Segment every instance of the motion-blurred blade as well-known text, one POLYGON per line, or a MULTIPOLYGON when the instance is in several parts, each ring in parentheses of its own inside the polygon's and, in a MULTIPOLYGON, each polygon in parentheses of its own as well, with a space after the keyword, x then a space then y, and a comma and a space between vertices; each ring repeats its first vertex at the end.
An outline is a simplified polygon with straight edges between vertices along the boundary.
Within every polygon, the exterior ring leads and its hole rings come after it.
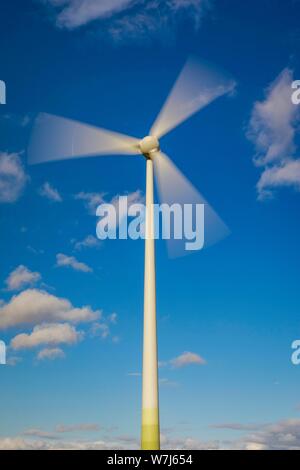
POLYGON ((167 241, 169 256, 174 257, 182 256, 193 252, 196 246, 195 244, 191 251, 187 250, 187 245, 190 241, 190 230, 185 229, 191 225, 191 212, 188 212, 185 205, 192 207, 192 213, 193 231, 197 232, 197 236, 200 241, 202 232, 204 236, 204 246, 197 249, 205 248, 214 244, 220 241, 231 233, 229 229, 201 194, 195 189, 191 183, 165 154, 159 152, 153 156, 155 175, 161 204, 168 204, 169 207, 175 204, 179 205, 183 214, 183 221, 182 238, 177 239, 173 236, 167 241), (196 204, 204 205, 204 221, 199 225, 195 224, 196 220, 196 204))
POLYGON ((217 98, 232 91, 235 87, 235 81, 230 77, 219 71, 215 68, 194 58, 190 58, 187 62, 179 76, 166 102, 156 120, 150 132, 153 135, 160 138, 217 98))
POLYGON ((139 140, 134 138, 68 119, 44 113, 38 115, 32 133, 28 151, 29 162, 33 164, 45 162, 91 156, 96 156, 114 154, 136 154, 140 153, 138 149, 139 140))

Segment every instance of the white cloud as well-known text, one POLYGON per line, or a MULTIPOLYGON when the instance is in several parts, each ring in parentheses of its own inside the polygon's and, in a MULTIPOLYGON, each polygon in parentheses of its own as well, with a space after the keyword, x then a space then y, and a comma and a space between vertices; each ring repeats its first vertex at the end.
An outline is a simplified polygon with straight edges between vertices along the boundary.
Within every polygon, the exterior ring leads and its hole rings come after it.
POLYGON ((108 316, 108 321, 114 324, 118 323, 117 322, 118 317, 117 313, 113 312, 115 313, 112 313, 112 314, 108 316))
POLYGON ((119 449, 124 447, 122 445, 120 448, 120 443, 112 440, 110 441, 99 440, 97 441, 67 441, 47 440, 39 438, 38 440, 26 439, 19 437, 9 437, 5 438, 0 438, 0 449, 3 450, 104 450, 119 449))
MULTIPOLYGON (((66 344, 70 345, 78 343, 83 337, 83 333, 76 330, 75 327, 67 323, 58 323, 54 324, 44 324, 35 326, 31 334, 22 333, 16 336, 12 339, 10 345, 13 350, 30 349, 43 345, 54 346, 62 344, 66 344)), ((50 357, 49 355, 57 353, 58 351, 49 350, 45 353, 45 349, 40 358, 50 357)))
POLYGON ((6 289, 10 291, 15 290, 19 290, 26 286, 35 284, 37 282, 41 279, 40 273, 30 271, 25 265, 20 265, 13 271, 9 275, 5 282, 7 287, 6 289))
POLYGON ((119 195, 114 196, 111 200, 107 201, 102 201, 106 204, 111 205, 113 210, 108 211, 102 219, 104 226, 107 226, 112 234, 115 234, 118 227, 124 220, 128 215, 129 209, 132 205, 137 204, 144 204, 144 197, 140 189, 135 191, 124 195, 123 196, 119 195), (120 203, 120 198, 127 197, 127 204, 120 203))
POLYGON ((27 181, 28 181, 28 177, 25 172, 20 157, 18 153, 10 153, 0 152, 0 203, 13 203, 17 201, 23 192, 27 181))
POLYGON ((197 354, 190 352, 185 352, 183 353, 177 357, 169 361, 172 367, 177 368, 179 368, 187 366, 192 364, 199 365, 204 365, 207 363, 206 362, 202 357, 197 354))
POLYGON ((69 425, 61 424, 56 426, 55 431, 58 433, 83 432, 82 431, 86 432, 95 431, 99 431, 101 427, 97 424, 93 423, 80 423, 78 424, 69 425))
POLYGON ((57 439, 57 437, 54 433, 42 430, 38 428, 32 428, 25 430, 22 434, 25 436, 29 436, 47 439, 57 439))
MULTIPOLYGON (((95 322, 91 325, 90 332, 90 336, 93 337, 99 337, 103 339, 104 339, 108 338, 111 334, 111 325, 115 325, 117 323, 117 319, 118 317, 116 313, 112 313, 112 314, 108 316, 105 319, 102 315, 101 319, 101 323, 100 321, 95 322)), ((111 338, 114 343, 119 342, 119 339, 116 335, 111 338)))
POLYGON ((171 35, 176 29, 176 25, 184 17, 188 16, 197 29, 203 13, 211 4, 211 0, 101 0, 43 0, 53 7, 56 25, 60 28, 71 30, 75 29, 96 20, 101 21, 101 31, 110 36, 113 40, 118 42, 125 39, 132 39, 137 37, 148 39, 158 34, 171 35))
MULTIPOLYGON (((128 198, 127 199, 128 207, 135 204, 140 204, 144 203, 144 197, 141 190, 136 190, 136 191, 124 195, 128 198)), ((115 207, 117 216, 117 222, 121 222, 127 215, 125 208, 121 207, 121 211, 120 213, 119 202, 120 195, 115 195, 109 203, 113 205, 115 207)))
POLYGON ((82 262, 79 262, 75 257, 62 254, 57 254, 56 259, 56 266, 59 267, 70 267, 75 270, 78 271, 87 272, 85 273, 91 272, 94 270, 86 264, 82 262))
POLYGON ((160 378, 159 381, 160 386, 167 387, 176 387, 180 384, 179 383, 175 381, 171 381, 170 379, 166 378, 160 378))
POLYGON ((85 205, 88 211, 91 215, 96 215, 96 210, 99 205, 104 202, 104 198, 105 194, 103 193, 80 192, 73 197, 77 200, 81 200, 85 202, 85 205))
MULTIPOLYGON (((161 438, 161 445, 162 449, 187 450, 221 450, 225 449, 242 450, 300 450, 300 419, 288 419, 267 425, 262 425, 260 430, 238 439, 228 440, 225 441, 217 440, 204 441, 198 438, 192 436, 184 437, 171 437, 168 432, 162 433, 161 438)), ((93 441, 80 440, 74 441, 66 441, 52 440, 50 432, 50 439, 46 437, 45 439, 40 438, 40 433, 44 431, 33 429, 39 439, 37 440, 24 439, 20 437, 9 437, 0 439, 0 449, 12 450, 23 449, 39 449, 43 450, 66 449, 75 449, 79 450, 92 449, 106 449, 110 450, 115 449, 139 449, 139 440, 133 436, 120 436, 113 439, 109 439, 93 441)))
POLYGON ((93 323, 91 328, 90 333, 92 337, 100 337, 103 339, 107 338, 110 334, 110 330, 108 325, 105 323, 95 322, 97 323, 93 323))
POLYGON ((248 136, 255 144, 257 152, 255 159, 255 163, 259 166, 264 166, 270 163, 275 163, 290 156, 295 150, 294 140, 295 134, 295 126, 298 112, 298 108, 291 102, 291 95, 292 91, 291 86, 293 79, 292 71, 286 68, 270 86, 267 90, 265 101, 255 103, 252 113, 248 136))
MULTIPOLYGON (((21 437, 9 437, 0 439, 0 449, 5 450, 80 450, 110 450, 114 449, 119 450, 135 450, 139 449, 139 440, 132 436, 119 436, 115 438, 94 441, 80 440, 73 440, 69 441, 53 439, 52 434, 38 429, 34 429, 30 431, 37 434, 38 440, 24 439, 21 437), (47 434, 43 440, 41 435, 43 433, 47 434)), ((200 439, 188 438, 170 438, 162 434, 161 439, 162 449, 202 450, 206 449, 211 450, 219 449, 220 442, 216 441, 201 441, 200 439)))
POLYGON ((22 363, 22 358, 18 356, 9 356, 6 361, 6 364, 13 367, 20 363, 21 361, 22 363))
POLYGON ((51 186, 50 183, 46 182, 45 182, 39 190, 40 191, 38 191, 41 196, 46 198, 51 201, 56 202, 62 202, 62 198, 58 190, 51 186))
POLYGON ((89 322, 95 320, 100 317, 101 311, 94 311, 88 306, 80 308, 76 308, 66 299, 59 298, 44 291, 33 289, 28 289, 13 297, 10 302, 5 304, 0 307, 0 329, 3 329, 24 324, 39 324, 45 322, 50 322, 67 321, 72 323, 89 322))
MULTIPOLYGON (((101 204, 111 204, 115 208, 116 218, 110 218, 107 222, 112 231, 118 226, 120 221, 122 221, 127 214, 125 206, 121 205, 121 213, 119 207, 119 198, 122 196, 118 194, 107 200, 104 193, 92 193, 80 192, 79 194, 75 195, 75 199, 79 200, 83 200, 88 211, 92 215, 96 215, 97 207, 101 204)), ((140 204, 144 203, 144 198, 143 194, 141 190, 137 190, 123 195, 127 197, 128 208, 129 207, 134 204, 140 204)))
POLYGON ((49 4, 60 7, 57 11, 56 23, 58 27, 69 29, 74 29, 90 22, 91 21, 111 16, 118 11, 122 10, 132 3, 132 0, 54 0, 47 0, 49 4))
POLYGON ((250 423, 246 424, 242 423, 218 423, 220 424, 216 424, 210 425, 210 428, 217 429, 226 429, 240 431, 251 431, 260 429, 263 426, 260 424, 254 424, 250 423))
POLYGON ((49 360, 62 359, 66 356, 65 355, 64 351, 60 348, 45 348, 38 352, 37 357, 38 360, 49 360))
POLYGON ((101 243, 97 238, 92 235, 89 235, 86 237, 81 241, 74 242, 74 246, 75 250, 79 251, 85 248, 96 248, 100 247, 101 243))
POLYGON ((300 450, 300 419, 288 419, 272 424, 262 426, 262 429, 239 440, 237 444, 239 447, 249 450, 300 450))
POLYGON ((293 81, 293 75, 292 71, 288 69, 284 69, 274 82, 267 88, 265 99, 261 102, 256 102, 253 108, 247 134, 248 138, 255 144, 256 152, 254 159, 255 165, 263 168, 263 172, 257 184, 258 195, 259 199, 264 199, 273 195, 273 190, 283 186, 292 187, 299 190, 299 171, 300 161, 294 157, 296 149, 295 138, 299 116, 299 107, 293 104, 291 99, 292 91, 291 85, 293 81))
POLYGON ((165 42, 173 40, 176 35, 178 25, 185 19, 189 19, 191 28, 198 29, 203 15, 212 4, 212 0, 138 0, 132 9, 125 11, 123 15, 118 15, 114 20, 110 21, 106 31, 111 39, 116 43, 121 43, 125 41, 141 41, 150 42, 159 39, 165 42))
POLYGON ((265 169, 260 178, 257 184, 258 194, 259 192, 259 197, 263 199, 269 197, 273 197, 273 190, 277 188, 284 187, 292 187, 299 192, 300 188, 300 159, 290 159, 283 162, 283 164, 270 167, 265 169))
POLYGON ((28 245, 27 248, 27 250, 36 255, 41 255, 45 253, 45 251, 41 249, 37 249, 33 247, 30 245, 28 245))

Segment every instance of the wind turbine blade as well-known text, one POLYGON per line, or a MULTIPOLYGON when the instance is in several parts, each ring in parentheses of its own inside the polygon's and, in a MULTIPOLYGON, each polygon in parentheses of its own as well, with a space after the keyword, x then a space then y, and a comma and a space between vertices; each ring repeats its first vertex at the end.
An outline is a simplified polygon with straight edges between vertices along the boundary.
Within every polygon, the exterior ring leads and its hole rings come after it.
POLYGON ((190 58, 187 62, 179 76, 166 102, 151 129, 150 133, 158 138, 163 136, 197 112, 219 97, 232 91, 235 87, 235 81, 230 77, 219 71, 214 67, 199 61, 194 58, 190 58))
MULTIPOLYGON (((187 250, 187 243, 191 242, 190 229, 186 230, 186 226, 192 227, 196 233, 199 240, 204 237, 203 244, 199 249, 208 247, 220 241, 231 233, 229 229, 206 200, 195 188, 191 183, 165 154, 158 152, 153 157, 156 181, 159 195, 161 203, 170 206, 174 204, 179 205, 183 214, 183 221, 182 238, 177 239, 174 235, 168 240, 168 252, 171 257, 176 257, 185 255, 192 251, 187 250), (200 220, 201 224, 195 224, 196 205, 203 205, 204 211, 204 220, 200 220), (192 215, 187 209, 187 204, 192 210, 192 215)), ((195 244, 192 250, 196 248, 195 244)))
POLYGON ((60 160, 91 156, 96 156, 114 154, 136 154, 140 153, 138 149, 139 140, 134 138, 96 127, 68 119, 44 113, 38 115, 34 125, 28 150, 29 162, 32 164, 60 160))

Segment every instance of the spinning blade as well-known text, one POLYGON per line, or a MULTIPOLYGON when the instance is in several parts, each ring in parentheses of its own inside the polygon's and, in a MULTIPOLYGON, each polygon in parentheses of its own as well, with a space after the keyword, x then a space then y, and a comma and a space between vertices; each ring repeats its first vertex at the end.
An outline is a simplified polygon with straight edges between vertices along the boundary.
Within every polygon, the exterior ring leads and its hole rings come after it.
POLYGON ((125 154, 132 155, 140 153, 138 146, 139 140, 131 137, 68 119, 44 113, 40 113, 35 122, 28 151, 29 161, 32 164, 58 160, 114 154, 125 154))
MULTIPOLYGON (((165 203, 169 205, 175 204, 179 204, 183 212, 185 204, 193 204, 193 222, 195 222, 195 204, 204 204, 204 248, 212 245, 223 239, 230 233, 229 229, 205 199, 193 186, 190 181, 186 178, 169 158, 165 154, 158 152, 153 157, 155 173, 160 200, 161 203, 165 203)), ((191 241, 184 235, 184 230, 182 239, 175 239, 173 236, 168 242, 168 252, 171 257, 183 256, 194 251, 186 251, 186 243, 191 241)), ((203 229, 203 224, 199 229, 203 229)), ((192 228, 195 229, 195 223, 192 228)))
POLYGON ((160 138, 183 122, 217 98, 232 91, 235 87, 235 83, 233 79, 209 65, 198 61, 194 58, 190 58, 180 74, 168 98, 150 131, 151 135, 160 138))

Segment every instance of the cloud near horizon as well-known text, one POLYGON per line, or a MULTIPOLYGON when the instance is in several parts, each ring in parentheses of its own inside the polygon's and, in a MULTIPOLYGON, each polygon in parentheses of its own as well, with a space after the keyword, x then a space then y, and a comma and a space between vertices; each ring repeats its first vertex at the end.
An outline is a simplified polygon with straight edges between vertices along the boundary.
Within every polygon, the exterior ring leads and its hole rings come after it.
MULTIPOLYGON (((161 440, 161 445, 162 449, 184 450, 226 450, 230 449, 235 450, 300 450, 300 419, 287 419, 266 425, 261 425, 256 432, 244 435, 235 439, 225 439, 227 440, 214 439, 206 441, 190 436, 180 437, 171 437, 168 432, 162 433, 161 440)), ((0 449, 4 450, 39 449, 43 450, 68 449, 86 450, 87 449, 110 449, 139 449, 139 440, 133 436, 124 436, 114 437, 90 441, 81 439, 66 441, 62 441, 55 437, 55 433, 59 433, 59 425, 54 432, 32 429, 24 432, 23 435, 36 437, 39 439, 25 439, 21 436, 11 437, 5 437, 0 439, 0 449)), ((234 429, 245 431, 250 430, 250 426, 236 423, 234 429)), ((75 425, 74 430, 83 431, 94 430, 85 428, 85 426, 75 425)))

